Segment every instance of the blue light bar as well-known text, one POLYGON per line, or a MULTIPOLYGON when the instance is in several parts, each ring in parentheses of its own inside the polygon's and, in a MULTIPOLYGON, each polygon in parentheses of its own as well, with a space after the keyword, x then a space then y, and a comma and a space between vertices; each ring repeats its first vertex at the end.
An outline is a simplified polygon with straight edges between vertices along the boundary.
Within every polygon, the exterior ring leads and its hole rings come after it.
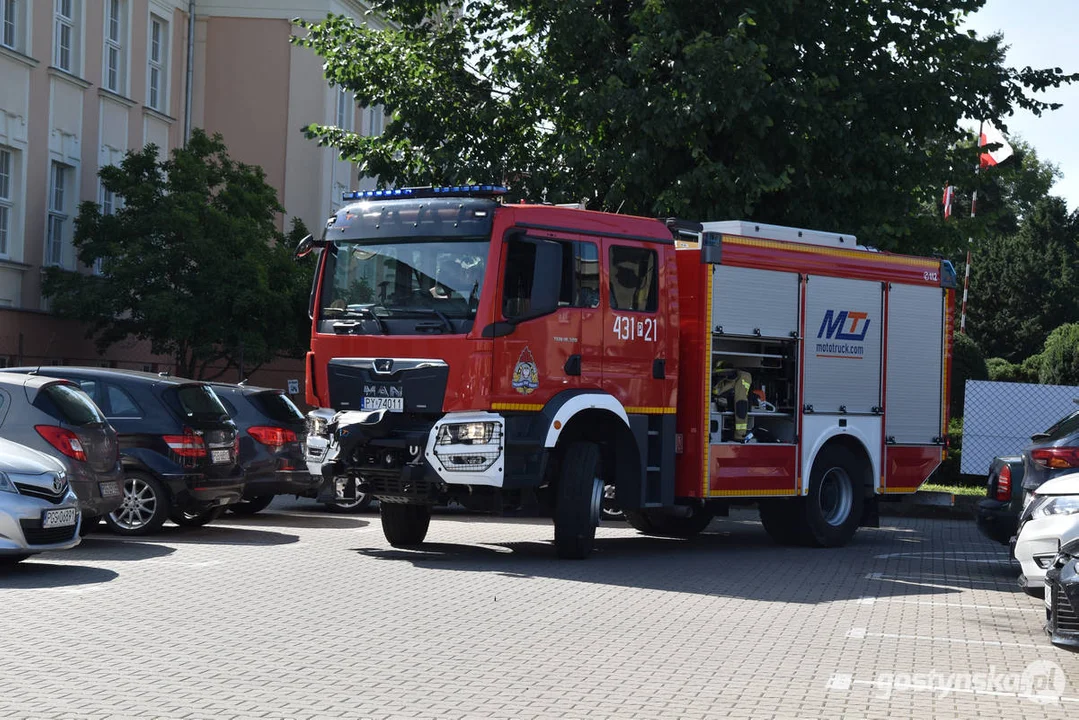
POLYGON ((390 199, 465 196, 474 197, 493 197, 507 194, 507 188, 502 186, 486 184, 484 185, 442 186, 412 187, 381 190, 357 191, 344 192, 342 197, 343 201, 354 200, 390 199))

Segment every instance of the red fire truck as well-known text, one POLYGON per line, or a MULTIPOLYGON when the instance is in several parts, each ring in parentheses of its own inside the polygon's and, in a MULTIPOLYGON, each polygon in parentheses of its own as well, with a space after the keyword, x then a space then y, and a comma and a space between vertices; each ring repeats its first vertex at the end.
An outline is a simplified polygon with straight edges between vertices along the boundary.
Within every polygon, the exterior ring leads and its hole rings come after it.
POLYGON ((846 544, 860 525, 874 525, 881 497, 914 492, 941 461, 945 451, 955 274, 947 261, 880 252, 857 244, 853 236, 744 222, 684 223, 547 205, 503 204, 494 185, 349 193, 319 240, 305 239, 296 255, 321 248, 311 302, 312 338, 306 371, 306 400, 310 404, 308 462, 315 472, 379 498, 384 534, 393 546, 419 545, 427 535, 432 505, 455 501, 475 511, 551 516, 557 555, 580 559, 591 552, 605 487, 612 488, 629 524, 646 534, 689 538, 734 504, 756 503, 765 529, 779 542, 826 546, 846 544))

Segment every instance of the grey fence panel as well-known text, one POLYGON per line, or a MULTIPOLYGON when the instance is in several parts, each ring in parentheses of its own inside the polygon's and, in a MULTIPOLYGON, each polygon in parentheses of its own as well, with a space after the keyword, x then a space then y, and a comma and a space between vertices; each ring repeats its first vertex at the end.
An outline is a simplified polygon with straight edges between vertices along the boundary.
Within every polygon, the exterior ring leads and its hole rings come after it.
POLYGON ((1030 435, 1043 431, 1065 416, 1079 409, 1074 400, 1079 398, 1079 387, 1006 382, 968 381, 965 386, 964 419, 961 464, 961 472, 965 474, 986 474, 993 459, 998 456, 1018 454, 1030 444, 1030 435))

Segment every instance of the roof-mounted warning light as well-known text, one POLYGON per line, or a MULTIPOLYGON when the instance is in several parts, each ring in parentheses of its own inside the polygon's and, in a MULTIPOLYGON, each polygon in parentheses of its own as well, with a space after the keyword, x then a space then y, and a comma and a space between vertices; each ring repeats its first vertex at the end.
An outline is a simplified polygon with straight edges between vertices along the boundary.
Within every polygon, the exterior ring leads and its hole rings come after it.
POLYGON ((483 185, 441 186, 410 187, 378 190, 343 192, 343 200, 361 200, 440 197, 500 197, 508 192, 507 188, 502 186, 487 184, 483 185))

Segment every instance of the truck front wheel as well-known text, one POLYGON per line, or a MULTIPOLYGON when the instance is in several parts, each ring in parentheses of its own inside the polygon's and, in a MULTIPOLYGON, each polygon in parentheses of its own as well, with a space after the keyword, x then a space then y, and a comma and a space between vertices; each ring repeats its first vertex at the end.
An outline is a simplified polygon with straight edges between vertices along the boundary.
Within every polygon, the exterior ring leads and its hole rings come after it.
POLYGON ((558 557, 566 559, 585 559, 593 549, 596 528, 599 522, 604 493, 604 483, 600 475, 600 450, 597 444, 589 442, 573 442, 567 446, 560 460, 558 483, 554 512, 555 546, 558 557))
POLYGON ((384 503, 380 503, 380 512, 382 527, 387 541, 394 547, 408 547, 417 545, 423 542, 428 531, 431 515, 431 508, 426 505, 394 503, 384 503))

